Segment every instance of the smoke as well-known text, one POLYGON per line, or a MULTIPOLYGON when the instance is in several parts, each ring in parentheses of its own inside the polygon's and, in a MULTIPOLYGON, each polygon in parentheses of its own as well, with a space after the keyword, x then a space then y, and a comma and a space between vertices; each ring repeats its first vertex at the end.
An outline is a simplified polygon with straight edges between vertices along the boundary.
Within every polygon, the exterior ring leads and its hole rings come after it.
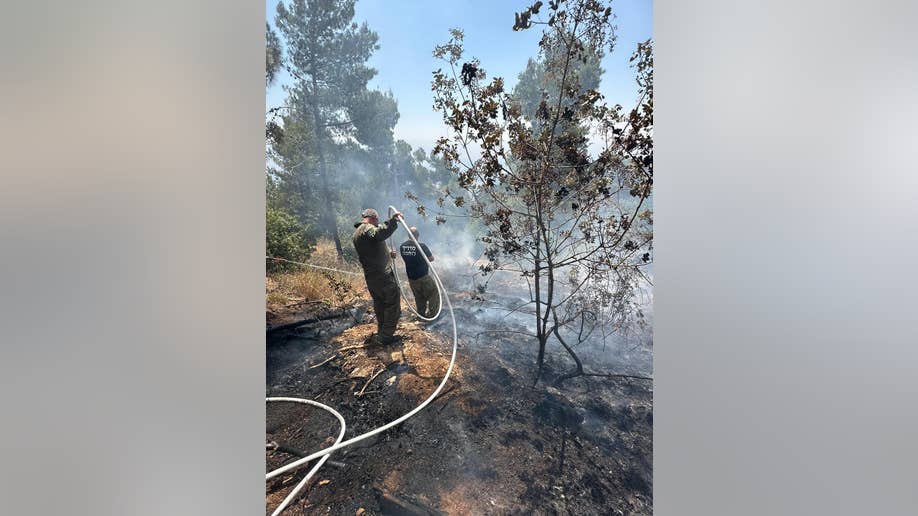
MULTIPOLYGON (((374 208, 386 220, 388 206, 393 205, 402 212, 408 225, 418 227, 420 241, 429 247, 434 257, 433 263, 451 297, 463 342, 471 346, 492 345, 496 335, 502 335, 502 342, 514 343, 523 355, 535 357, 537 342, 534 336, 535 319, 532 282, 514 272, 496 271, 483 275, 480 267, 488 265, 479 239, 482 229, 460 209, 449 207, 451 216, 445 217, 445 222, 437 223, 437 204, 438 190, 429 188, 421 190, 411 183, 396 185, 393 178, 370 168, 361 154, 346 153, 334 173, 334 189, 341 194, 337 200, 340 213, 353 213, 339 217, 342 233, 349 233, 364 208, 374 208), (423 214, 418 211, 418 205, 426 207, 423 214)), ((641 280, 632 287, 629 302, 633 311, 642 317, 625 321, 616 318, 615 307, 590 306, 594 317, 561 330, 566 341, 571 344, 589 371, 650 375, 652 371, 652 341, 653 293, 651 283, 641 280)), ((549 359, 562 364, 574 364, 553 336, 549 341, 549 359)), ((388 243, 395 248, 409 239, 407 232, 400 226, 388 243)), ((412 300, 402 260, 395 260, 406 296, 412 300)), ((445 332, 449 326, 448 318, 442 317, 431 329, 445 332)), ((565 296, 571 287, 559 280, 555 296, 565 296)), ((652 281, 652 270, 649 264, 644 271, 647 280, 652 281)), ((570 269, 561 269, 559 275, 569 275, 570 269)), ((351 248, 348 237, 344 247, 351 248)))
MULTIPOLYGON (((450 294, 456 312, 459 329, 465 342, 474 347, 493 344, 495 335, 503 335, 501 342, 509 342, 519 347, 521 353, 534 359, 537 342, 533 336, 535 332, 535 304, 531 302, 534 296, 532 280, 523 277, 518 273, 499 270, 483 275, 480 267, 488 265, 473 220, 459 217, 448 218, 445 224, 438 225, 431 220, 401 207, 409 225, 417 225, 421 234, 419 240, 429 246, 435 259, 433 263, 450 294)), ((575 345, 575 351, 589 371, 652 375, 652 325, 653 305, 652 270, 649 264, 644 271, 646 279, 637 278, 630 291, 631 317, 627 320, 616 319, 615 305, 605 307, 591 306, 596 315, 582 330, 578 327, 561 331, 567 342, 575 345)), ((555 360, 572 366, 573 362, 555 339, 550 338, 548 352, 555 360)), ((566 296, 572 287, 560 280, 556 285, 556 299, 566 296)), ((393 239, 399 243, 408 237, 402 229, 393 239)), ((435 200, 419 198, 420 204, 430 206, 435 200)), ((433 329, 445 330, 448 325, 442 320, 433 329)), ((558 269, 559 276, 570 274, 571 268, 558 269)))

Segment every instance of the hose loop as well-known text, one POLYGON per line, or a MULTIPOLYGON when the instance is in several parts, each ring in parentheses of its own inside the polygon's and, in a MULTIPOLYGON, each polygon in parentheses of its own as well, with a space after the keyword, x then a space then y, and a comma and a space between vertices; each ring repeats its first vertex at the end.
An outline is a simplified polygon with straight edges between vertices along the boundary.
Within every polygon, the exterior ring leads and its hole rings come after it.
MULTIPOLYGON (((438 319, 442 311, 443 301, 442 290, 438 283, 438 295, 439 299, 437 312, 430 318, 420 314, 408 298, 402 286, 396 265, 393 263, 392 269, 401 295, 409 309, 415 316, 424 321, 432 322, 438 319)), ((422 248, 419 242, 413 234, 402 218, 400 221, 408 233, 411 240, 422 257, 429 267, 431 267, 431 263, 422 248)), ((394 207, 390 205, 388 209, 389 218, 391 219, 393 213, 394 207)), ((395 252, 394 247, 387 243, 390 252, 395 252)))
MULTIPOLYGON (((332 413, 339 421, 341 428, 338 438, 334 444, 302 458, 266 473, 266 481, 286 472, 299 468, 313 460, 320 459, 319 461, 290 493, 271 516, 276 516, 287 507, 309 480, 327 460, 331 453, 374 436, 394 427, 412 417, 422 410, 438 396, 447 382, 454 366, 457 354, 458 336, 456 321, 450 299, 436 270, 422 251, 422 255, 427 264, 437 286, 441 302, 445 299, 451 319, 453 343, 451 358, 446 372, 441 382, 429 397, 416 407, 402 416, 386 424, 342 442, 346 426, 343 417, 336 411, 330 407, 315 401, 298 398, 266 398, 266 402, 287 402, 300 403, 317 407, 332 413)), ((413 242, 420 248, 420 244, 411 232, 409 227, 402 216, 399 220, 413 242)), ((394 206, 389 205, 390 215, 396 210, 394 206)))

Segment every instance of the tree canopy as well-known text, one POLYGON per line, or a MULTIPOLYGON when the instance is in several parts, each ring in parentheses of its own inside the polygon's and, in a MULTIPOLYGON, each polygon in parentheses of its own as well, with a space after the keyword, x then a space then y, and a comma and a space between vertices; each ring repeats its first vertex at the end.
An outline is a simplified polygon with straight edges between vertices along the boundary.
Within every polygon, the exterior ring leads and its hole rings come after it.
POLYGON ((620 327, 643 316, 633 297, 636 287, 647 278, 641 269, 652 261, 652 227, 652 43, 641 43, 633 57, 641 97, 636 107, 627 112, 619 105, 608 106, 599 92, 600 57, 616 48, 611 6, 594 0, 549 1, 546 17, 540 17, 542 1, 516 15, 515 31, 543 27, 537 59, 530 61, 513 92, 506 91, 502 77, 488 78, 479 60, 464 58, 463 31, 452 29, 450 40, 433 51, 447 66, 433 73, 435 108, 440 111, 451 133, 439 139, 434 150, 456 177, 459 191, 447 191, 438 203, 464 207, 486 227, 480 239, 489 262, 482 272, 501 270, 516 272, 529 281, 539 351, 537 381, 540 377, 547 341, 553 336, 576 362, 576 369, 558 380, 586 373, 570 341, 579 342, 602 321, 620 327))

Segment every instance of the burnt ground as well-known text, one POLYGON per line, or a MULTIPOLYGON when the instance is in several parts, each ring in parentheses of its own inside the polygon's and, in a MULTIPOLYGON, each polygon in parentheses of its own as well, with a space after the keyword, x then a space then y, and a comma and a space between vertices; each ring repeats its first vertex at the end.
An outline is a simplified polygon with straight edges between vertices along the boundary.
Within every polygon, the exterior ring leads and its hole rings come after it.
MULTIPOLYGON (((526 337, 512 333, 472 334, 472 330, 507 328, 474 323, 474 310, 459 306, 460 340, 456 366, 441 395, 416 416, 386 432, 334 454, 285 514, 622 514, 652 514, 652 387, 648 381, 635 379, 579 378, 566 382, 560 390, 542 383, 533 389, 534 346, 526 337), (393 499, 420 512, 397 512, 393 499)), ((347 421, 346 439, 385 424, 414 408, 436 388, 447 368, 451 349, 448 315, 426 329, 403 312, 399 333, 407 337, 404 342, 390 347, 338 349, 358 345, 376 328, 371 310, 356 323, 352 316, 269 335, 267 345, 267 395, 309 398, 335 407, 347 421), (309 368, 332 357, 325 365, 309 368)), ((267 405, 266 438, 290 451, 312 452, 333 443, 339 423, 327 412, 299 404, 271 403, 267 405)), ((266 513, 270 513, 309 470, 305 467, 266 482, 266 513)), ((268 471, 298 458, 289 452, 266 451, 268 471)), ((547 379, 561 373, 570 365, 555 355, 547 360, 547 379)))

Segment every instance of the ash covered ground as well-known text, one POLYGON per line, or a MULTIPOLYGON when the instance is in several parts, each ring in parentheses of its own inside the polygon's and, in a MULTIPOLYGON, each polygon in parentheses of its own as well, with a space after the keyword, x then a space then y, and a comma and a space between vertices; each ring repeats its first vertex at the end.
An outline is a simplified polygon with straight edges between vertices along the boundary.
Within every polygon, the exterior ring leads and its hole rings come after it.
MULTIPOLYGON (((334 454, 285 514, 452 514, 652 514, 652 384, 646 380, 622 378, 576 378, 555 389, 549 381, 572 365, 560 352, 549 353, 545 381, 532 388, 536 346, 531 338, 511 332, 525 329, 512 317, 499 317, 483 302, 462 294, 453 296, 460 336, 457 361, 452 376, 439 397, 413 418, 394 429, 334 454)), ((346 439, 385 424, 414 408, 435 390, 447 368, 451 349, 451 324, 446 313, 433 325, 424 326, 404 311, 398 332, 407 338, 395 346, 359 348, 376 327, 372 309, 356 322, 352 316, 269 335, 267 345, 267 395, 310 398, 336 408, 348 423, 346 439)), ((268 471, 296 459, 296 452, 311 452, 331 444, 338 431, 337 420, 323 411, 302 405, 271 403, 267 405, 266 440, 282 447, 266 453, 268 471)), ((309 469, 304 467, 266 482, 266 510, 269 514, 309 469)), ((629 344, 621 344, 606 364, 627 365, 629 344)), ((588 351, 585 361, 597 368, 588 351)))

